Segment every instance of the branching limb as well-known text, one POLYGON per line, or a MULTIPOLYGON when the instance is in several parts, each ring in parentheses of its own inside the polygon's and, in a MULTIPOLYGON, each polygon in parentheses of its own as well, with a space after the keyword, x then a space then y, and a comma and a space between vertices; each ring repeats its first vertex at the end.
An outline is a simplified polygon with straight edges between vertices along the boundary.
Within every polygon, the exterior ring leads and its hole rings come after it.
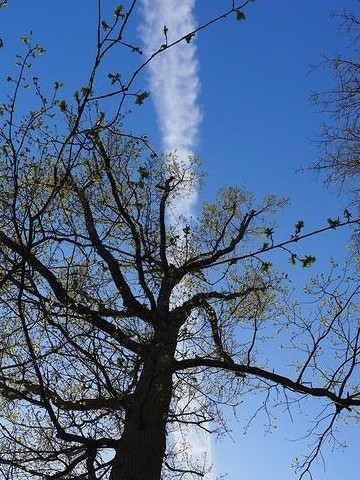
POLYGON ((236 374, 251 375, 260 379, 268 381, 280 385, 284 388, 300 394, 310 395, 314 397, 324 398, 330 400, 338 408, 350 409, 356 406, 360 406, 360 396, 342 397, 328 389, 319 387, 313 387, 303 383, 300 383, 282 375, 257 367, 235 363, 228 363, 224 361, 207 358, 197 357, 193 358, 174 362, 173 367, 174 372, 191 368, 206 367, 231 371, 236 374))

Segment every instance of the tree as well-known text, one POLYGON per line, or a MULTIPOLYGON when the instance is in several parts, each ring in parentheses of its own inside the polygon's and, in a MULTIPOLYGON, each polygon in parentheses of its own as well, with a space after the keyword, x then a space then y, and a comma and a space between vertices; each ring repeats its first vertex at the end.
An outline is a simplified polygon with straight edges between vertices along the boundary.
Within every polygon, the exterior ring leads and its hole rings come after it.
POLYGON ((328 118, 323 124, 319 142, 322 154, 319 161, 314 165, 315 169, 325 174, 325 180, 328 185, 336 184, 350 192, 354 201, 358 204, 359 200, 359 185, 360 163, 359 155, 360 149, 360 129, 359 125, 360 111, 360 103, 359 98, 360 94, 359 77, 360 66, 359 61, 359 20, 355 15, 345 10, 342 14, 338 16, 341 20, 341 25, 349 40, 348 53, 334 56, 324 55, 323 66, 332 72, 334 79, 334 87, 325 92, 312 93, 311 100, 328 118))
MULTIPOLYGON (((135 78, 149 60, 171 46, 162 47, 136 69, 126 83, 118 73, 109 73, 110 91, 98 94, 95 87, 103 57, 120 44, 137 54, 140 50, 123 39, 136 1, 128 7, 116 7, 113 24, 98 16, 98 47, 88 84, 66 101, 60 97, 61 85, 57 82, 48 100, 37 77, 31 79, 38 105, 23 115, 20 104, 28 85, 27 73, 36 55, 44 53, 42 47, 23 36, 25 54, 18 59, 19 75, 8 79, 13 94, 1 106, 3 121, 0 131, 1 144, 0 243, 1 334, 0 369, 1 416, 6 420, 0 425, 0 464, 3 478, 143 480, 145 473, 147 479, 205 475, 199 465, 183 464, 178 445, 171 445, 171 433, 188 424, 216 431, 222 404, 236 404, 242 396, 254 390, 266 395, 262 408, 269 409, 272 396, 280 393, 288 406, 310 396, 323 399, 323 414, 317 418, 319 441, 302 466, 305 474, 325 441, 331 438, 338 417, 356 414, 360 401, 357 364, 359 356, 359 328, 352 315, 359 288, 341 287, 336 279, 322 278, 312 284, 313 293, 321 299, 316 317, 303 316, 287 302, 286 277, 272 268, 271 252, 282 251, 292 263, 309 267, 315 259, 298 251, 300 240, 345 225, 357 223, 356 219, 332 220, 317 232, 303 233, 304 221, 298 221, 288 239, 277 241, 271 216, 282 203, 271 196, 257 204, 251 195, 236 187, 222 189, 214 202, 205 202, 198 219, 170 218, 172 203, 201 179, 198 162, 156 155, 145 137, 126 132, 122 123, 122 107, 130 97, 139 105, 148 97, 144 90, 132 91, 135 78), (273 358, 266 358, 265 342, 278 332, 279 344, 284 334, 294 353, 290 373, 273 358), (109 116, 103 104, 109 100, 115 103, 109 116), (336 353, 334 363, 330 365, 324 351, 336 353), (190 399, 184 406, 184 394, 190 399)), ((242 21, 242 7, 233 6, 218 19, 232 12, 242 21)), ((182 40, 189 41, 196 32, 190 32, 182 40)))

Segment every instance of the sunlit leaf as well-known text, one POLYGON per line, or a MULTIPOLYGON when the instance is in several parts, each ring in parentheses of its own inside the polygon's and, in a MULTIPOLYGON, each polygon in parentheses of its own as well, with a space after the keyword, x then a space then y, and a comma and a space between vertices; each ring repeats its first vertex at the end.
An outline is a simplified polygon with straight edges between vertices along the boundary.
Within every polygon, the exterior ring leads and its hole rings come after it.
POLYGON ((38 55, 42 56, 40 55, 42 55, 47 52, 46 51, 43 47, 42 47, 39 45, 38 44, 36 48, 38 55))
POLYGON ((25 36, 21 36, 20 39, 21 43, 25 44, 29 44, 30 40, 30 37, 25 36))
POLYGON ((141 93, 137 95, 136 94, 136 98, 135 103, 140 106, 141 105, 143 104, 145 99, 149 97, 149 92, 145 91, 141 93))
POLYGON ((269 272, 271 267, 272 267, 272 263, 270 262, 264 262, 262 265, 261 269, 266 273, 268 273, 269 272))
POLYGON ((301 260, 303 269, 304 268, 308 268, 312 266, 316 260, 317 259, 313 256, 309 255, 310 256, 306 256, 302 259, 301 260))

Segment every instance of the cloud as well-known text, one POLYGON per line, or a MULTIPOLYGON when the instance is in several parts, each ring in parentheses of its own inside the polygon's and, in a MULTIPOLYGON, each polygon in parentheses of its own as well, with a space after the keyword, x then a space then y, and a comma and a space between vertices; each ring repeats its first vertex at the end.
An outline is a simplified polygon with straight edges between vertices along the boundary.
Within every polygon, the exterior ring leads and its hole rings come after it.
MULTIPOLYGON (((197 102, 200 86, 198 71, 198 62, 196 58, 196 48, 194 43, 182 42, 176 46, 157 56, 149 65, 151 95, 157 112, 158 121, 162 139, 162 147, 165 153, 175 152, 180 162, 186 165, 190 165, 190 157, 194 155, 198 139, 201 117, 201 113, 197 102)), ((170 43, 194 30, 196 25, 193 14, 195 0, 142 0, 143 14, 143 24, 141 28, 141 34, 145 52, 149 55, 160 48, 166 42, 170 43), (166 37, 164 31, 164 25, 166 32, 166 37)), ((208 466, 212 461, 210 435, 189 426, 185 431, 175 432, 173 439, 179 448, 184 443, 190 446, 187 455, 190 464, 204 464, 204 458, 208 466)), ((192 215, 197 198, 196 187, 185 192, 183 197, 172 206, 175 217, 181 215, 188 217, 192 215)), ((180 408, 185 408, 190 393, 185 390, 181 392, 182 398, 180 408)), ((196 399, 196 406, 201 406, 196 399)), ((207 479, 215 478, 210 475, 207 479)))
MULTIPOLYGON (((162 148, 166 153, 175 152, 182 162, 186 162, 189 157, 193 155, 197 144, 201 115, 197 102, 200 86, 195 44, 183 42, 156 57, 149 65, 150 77, 150 89, 156 110, 162 138, 162 148)), ((193 11, 195 0, 142 0, 144 22, 141 28, 141 33, 145 51, 150 54, 159 49, 166 41, 164 30, 165 25, 167 29, 167 39, 169 43, 194 30, 195 26, 193 11)), ((197 200, 197 191, 186 192, 185 198, 177 201, 176 209, 178 213, 187 217, 192 215, 192 210, 197 200)))

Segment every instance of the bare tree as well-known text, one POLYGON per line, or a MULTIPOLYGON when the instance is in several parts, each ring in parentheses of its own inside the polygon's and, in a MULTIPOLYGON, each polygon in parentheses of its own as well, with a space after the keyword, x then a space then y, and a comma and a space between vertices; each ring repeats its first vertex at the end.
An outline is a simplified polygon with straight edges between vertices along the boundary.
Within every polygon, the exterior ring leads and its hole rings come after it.
MULTIPOLYGON (((133 99, 140 105, 147 97, 146 91, 132 91, 135 78, 150 60, 171 46, 162 47, 136 69, 126 82, 118 73, 109 73, 109 92, 95 91, 102 58, 119 45, 138 55, 140 49, 125 40, 128 24, 136 3, 116 8, 113 23, 103 20, 99 3, 97 51, 88 84, 66 101, 60 97, 61 85, 56 82, 53 94, 47 99, 36 76, 31 79, 38 103, 24 116, 19 105, 28 84, 27 72, 36 55, 44 53, 42 47, 23 37, 26 52, 19 60, 19 74, 8 79, 13 92, 1 106, 0 211, 0 409, 3 420, 0 426, 0 468, 4 479, 73 479, 150 480, 204 476, 204 469, 190 461, 182 464, 182 449, 171 441, 171 432, 188 425, 216 432, 223 427, 221 406, 236 403, 247 393, 257 391, 265 398, 261 405, 270 415, 272 397, 288 405, 310 396, 322 399, 322 410, 314 435, 319 435, 316 447, 300 466, 304 475, 332 432, 339 416, 357 414, 360 398, 358 377, 359 329, 356 308, 358 288, 330 277, 313 283, 313 294, 318 297, 316 315, 304 315, 287 301, 286 278, 272 267, 271 252, 281 251, 293 262, 308 268, 316 259, 299 251, 300 240, 346 225, 357 223, 356 219, 331 220, 316 232, 303 233, 304 223, 299 220, 287 239, 278 242, 271 217, 282 203, 271 196, 258 203, 240 188, 222 188, 214 202, 205 202, 198 218, 168 222, 172 204, 202 178, 197 161, 158 157, 148 144, 146 137, 125 132, 120 117, 126 100, 133 99), (279 345, 282 337, 293 351, 291 369, 281 367, 268 349, 279 345), (109 118, 103 103, 113 102, 109 118), (336 358, 329 363, 328 352, 334 352, 336 358), (185 392, 190 400, 185 404, 181 400, 185 392)), ((245 4, 230 9, 197 30, 234 12, 241 21, 245 4)), ((189 42, 196 32, 190 32, 181 40, 189 42)))
POLYGON ((334 85, 327 92, 313 93, 311 97, 312 102, 325 114, 325 120, 322 126, 319 144, 321 148, 321 156, 319 161, 313 166, 319 171, 325 174, 325 180, 328 185, 336 184, 351 194, 353 200, 358 204, 359 200, 360 154, 360 91, 359 76, 360 70, 359 53, 360 23, 356 15, 345 10, 334 18, 341 19, 341 26, 348 39, 348 49, 346 53, 340 53, 335 56, 324 55, 322 66, 331 71, 334 79, 334 85))

